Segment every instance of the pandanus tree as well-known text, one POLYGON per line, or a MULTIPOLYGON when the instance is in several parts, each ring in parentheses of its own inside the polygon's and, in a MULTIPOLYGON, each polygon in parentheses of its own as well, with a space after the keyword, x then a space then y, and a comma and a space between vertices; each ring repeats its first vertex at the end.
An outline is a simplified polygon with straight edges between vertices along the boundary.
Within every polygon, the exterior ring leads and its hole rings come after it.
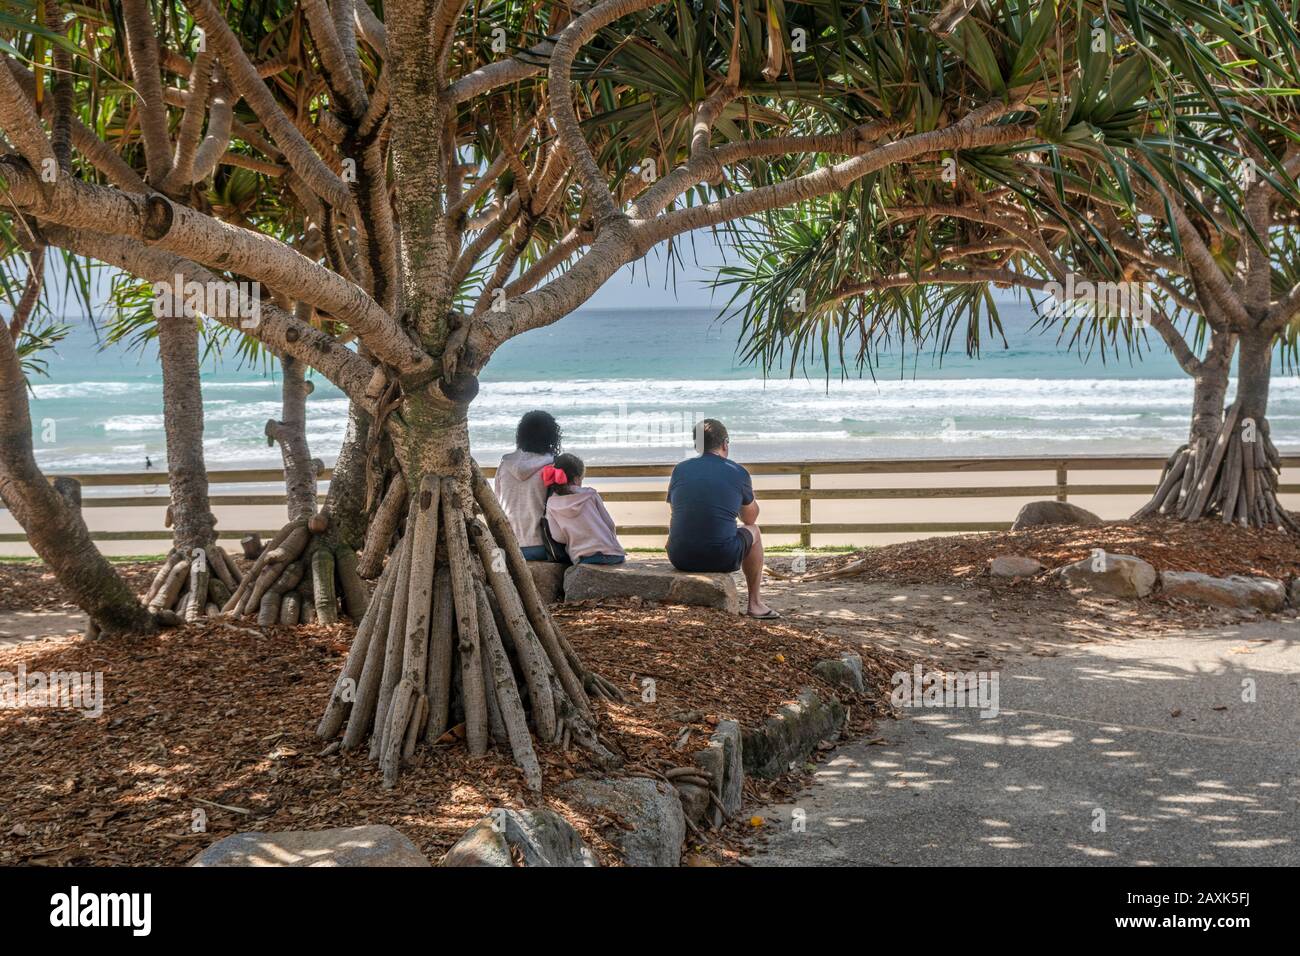
POLYGON ((1166 155, 1136 169, 1137 231, 1145 247, 1179 260, 1167 275, 1183 309, 1209 328, 1214 340, 1238 344, 1237 385, 1234 399, 1219 419, 1210 408, 1196 410, 1203 423, 1169 459, 1154 497, 1139 514, 1158 512, 1191 519, 1216 514, 1224 521, 1300 532, 1300 523, 1277 499, 1280 458, 1266 415, 1271 376, 1278 349, 1294 364, 1300 315, 1300 262, 1297 230, 1300 225, 1300 69, 1299 5, 1287 3, 1226 6, 1221 13, 1226 28, 1215 31, 1226 47, 1219 57, 1226 65, 1220 85, 1204 84, 1215 107, 1209 139, 1214 149, 1192 156, 1166 155), (1178 194, 1163 185, 1174 174, 1192 186, 1178 194), (1221 123, 1223 116, 1240 112, 1237 122, 1221 123))
MULTIPOLYGON (((470 455, 467 420, 482 368, 502 342, 562 319, 620 270, 662 243, 846 190, 889 169, 899 176, 948 154, 1035 141, 1053 90, 1044 78, 999 83, 981 41, 1009 13, 1047 9, 1051 2, 979 7, 954 31, 929 29, 932 12, 895 2, 776 4, 615 0, 573 5, 507 2, 469 10, 460 2, 387 2, 382 14, 352 0, 215 7, 209 0, 152 6, 132 0, 127 18, 76 7, 74 33, 99 16, 73 56, 73 110, 47 108, 10 54, 0 72, 0 124, 15 150, 0 159, 7 211, 24 217, 48 243, 153 282, 254 283, 262 304, 256 324, 213 309, 210 317, 317 371, 350 398, 353 416, 324 508, 329 527, 316 535, 300 516, 283 528, 232 593, 226 612, 254 611, 310 560, 318 609, 333 565, 365 528, 362 569, 379 574, 319 730, 349 749, 368 744, 391 784, 412 748, 463 721, 469 751, 481 754, 492 738, 509 747, 531 787, 541 783, 534 743, 578 743, 611 760, 595 733, 590 696, 615 690, 585 669, 542 605, 508 522, 470 455), (163 186, 209 136, 219 160, 256 174, 301 225, 286 242, 286 213, 233 220, 202 188, 169 191, 163 186), (121 29, 143 64, 154 45, 164 84, 147 65, 121 101, 123 134, 108 140, 90 106, 104 83, 93 37, 121 29), (54 131, 68 129, 76 157, 70 169, 45 177, 54 131), (287 35, 307 38, 302 54, 283 52, 287 35)), ((1023 44, 1032 63, 1052 28, 1045 20, 1023 44)), ((353 614, 365 593, 349 573, 339 579, 353 614)), ((16 500, 38 493, 39 473, 14 483, 16 500)))
MULTIPOLYGON (((1261 418, 1272 342, 1294 342, 1294 242, 1285 229, 1295 219, 1297 164, 1286 89, 1266 89, 1247 48, 1268 30, 1287 31, 1287 24, 1214 13, 1215 36, 1227 35, 1241 56, 1217 55, 1204 45, 1201 28, 1151 30, 1152 22, 1095 19, 1087 29, 1102 31, 1102 45, 1077 45, 1075 62, 1057 59, 1058 87, 1069 91, 1041 142, 967 153, 946 167, 904 180, 880 178, 874 205, 835 195, 773 213, 742 232, 737 261, 720 269, 719 284, 736 288, 733 306, 748 355, 768 365, 817 357, 865 364, 894 341, 945 350, 958 341, 975 354, 985 339, 1002 335, 994 288, 1024 289, 1069 342, 1081 348, 1142 350, 1150 327, 1195 382, 1189 441, 1171 455, 1152 501, 1141 510, 1195 518, 1210 513, 1256 526, 1296 526, 1276 498, 1279 458, 1261 418), (1256 327, 1234 321, 1223 303, 1245 290, 1253 266, 1260 295, 1270 272, 1273 299, 1262 298, 1256 327), (1256 338, 1255 359, 1244 354, 1237 402, 1224 414, 1232 354, 1242 336, 1256 338)), ((996 61, 1014 63, 1012 50, 996 61)))
MULTIPOLYGON (((1300 300, 1294 297, 1300 265, 1295 258, 1295 218, 1300 199, 1294 180, 1300 168, 1286 126, 1248 115, 1242 122, 1243 133, 1229 128, 1201 131, 1211 151, 1179 155, 1134 169, 1132 205, 1121 213, 1116 206, 1093 208, 1089 217, 1100 233, 1110 235, 1127 279, 1144 283, 1151 298, 1142 314, 1195 384, 1188 440, 1169 456, 1151 500, 1135 516, 1159 514, 1187 519, 1215 516, 1226 522, 1298 532, 1300 524, 1277 500, 1281 461, 1265 414, 1275 351, 1294 364, 1300 300), (1238 352, 1236 393, 1227 403, 1234 349, 1238 352), (1178 175, 1185 190, 1169 189, 1168 178, 1178 175), (1253 273, 1257 297, 1246 307, 1253 273)), ((1114 323, 1099 333, 1116 334, 1114 323)))

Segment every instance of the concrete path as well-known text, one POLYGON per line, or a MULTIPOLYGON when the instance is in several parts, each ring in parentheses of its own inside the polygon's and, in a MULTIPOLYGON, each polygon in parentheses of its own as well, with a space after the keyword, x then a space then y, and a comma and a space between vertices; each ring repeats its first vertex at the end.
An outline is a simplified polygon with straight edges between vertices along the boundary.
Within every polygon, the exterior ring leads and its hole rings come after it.
POLYGON ((88 619, 84 613, 58 610, 0 611, 0 647, 8 647, 49 637, 83 633, 88 619))
POLYGON ((749 861, 752 865, 948 865, 959 864, 1300 865, 1300 621, 1260 621, 1203 633, 1085 644, 1049 657, 1017 657, 1000 665, 998 715, 985 719, 975 709, 911 709, 903 720, 878 723, 876 743, 858 742, 838 749, 797 802, 759 811, 769 819, 767 845, 749 861), (1255 701, 1242 701, 1253 681, 1255 701))

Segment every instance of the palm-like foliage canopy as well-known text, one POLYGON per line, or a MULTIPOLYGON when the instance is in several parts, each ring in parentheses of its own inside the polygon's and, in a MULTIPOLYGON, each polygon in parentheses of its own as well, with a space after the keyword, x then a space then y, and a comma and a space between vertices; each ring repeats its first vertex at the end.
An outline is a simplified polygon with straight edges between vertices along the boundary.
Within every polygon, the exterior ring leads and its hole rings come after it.
MULTIPOLYGON (((1243 162, 1252 161, 1259 182, 1274 190, 1282 210, 1296 208, 1295 170, 1285 168, 1298 132, 1294 116, 1294 26, 1271 5, 1206 5, 1092 10, 1065 36, 1049 5, 1014 3, 978 9, 964 22, 979 49, 990 46, 988 82, 1015 89, 1036 84, 1053 92, 1041 104, 1036 141, 969 151, 905 176, 883 174, 857 182, 853 192, 774 212, 742 230, 739 261, 720 270, 719 284, 732 290, 731 314, 739 316, 746 355, 768 366, 809 361, 867 364, 881 347, 900 342, 927 343, 939 352, 959 344, 972 354, 1002 333, 994 287, 1039 291, 1071 272, 1095 280, 1148 280, 1161 335, 1187 320, 1203 334, 1204 322, 1178 232, 1165 214, 1166 196, 1185 208, 1205 236, 1215 235, 1220 266, 1230 275, 1244 243, 1260 239, 1244 212, 1243 162)), ((1062 330, 1079 348, 1140 348, 1144 338, 1130 317, 1063 311, 1062 330)), ((1293 290, 1292 239, 1272 236, 1278 296, 1293 290)))
MULTIPOLYGON (((1293 27, 1274 4, 984 0, 948 29, 950 5, 895 2, 693 0, 559 4, 505 0, 474 8, 443 2, 428 30, 448 29, 434 78, 456 94, 446 136, 455 159, 446 169, 461 197, 439 199, 456 232, 451 294, 455 308, 486 325, 493 306, 527 293, 586 258, 611 204, 647 221, 646 241, 669 241, 699 227, 726 230, 743 260, 723 277, 735 286, 751 355, 767 362, 841 350, 856 336, 859 362, 884 335, 929 336, 973 350, 999 325, 985 281, 924 287, 905 282, 960 248, 960 269, 1018 269, 1042 282, 1084 263, 1099 276, 1132 271, 1098 223, 1099 209, 1130 232, 1141 232, 1138 192, 1159 180, 1194 207, 1213 198, 1232 219, 1241 215, 1225 156, 1235 135, 1269 156, 1266 140, 1284 126, 1275 104, 1292 87, 1293 27), (941 130, 989 108, 1003 134, 955 153, 922 148, 844 177, 838 189, 813 184, 856 156, 941 130), (556 40, 606 8, 611 12, 572 46, 567 89, 554 87, 556 40), (974 204, 991 211, 985 220, 943 215, 943 208, 974 204), (579 125, 580 143, 564 127, 561 100, 579 125), (808 308, 799 314, 787 306, 797 288, 808 308)), ((7 0, 1 30, 10 66, 55 135, 73 140, 67 159, 76 178, 136 190, 148 179, 150 124, 174 151, 176 168, 150 186, 202 214, 276 240, 358 285, 391 315, 400 311, 393 193, 391 71, 382 9, 347 3, 242 0, 225 6, 224 22, 260 80, 260 91, 243 85, 206 0, 119 3, 103 0, 61 10, 54 3, 7 0), (161 121, 126 27, 147 8, 157 36, 161 121), (352 192, 358 208, 343 214, 338 184, 352 192), (323 27, 352 12, 347 34, 323 27)), ((43 238, 10 226, 0 283, 20 290, 25 253, 43 238)), ((139 286, 123 282, 117 339, 150 333, 139 286)), ((356 322, 316 303, 312 324, 345 344, 356 334, 356 322)), ((484 331, 478 352, 489 352, 504 331, 484 331)), ((261 339, 226 331, 254 353, 261 339)), ((288 310, 293 296, 267 289, 288 310)))

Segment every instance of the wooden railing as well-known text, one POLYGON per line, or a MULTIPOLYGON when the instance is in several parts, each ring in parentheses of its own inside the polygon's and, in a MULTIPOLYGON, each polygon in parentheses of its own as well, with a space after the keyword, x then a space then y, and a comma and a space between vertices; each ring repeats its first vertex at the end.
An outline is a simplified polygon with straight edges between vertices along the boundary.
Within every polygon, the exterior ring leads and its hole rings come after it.
MULTIPOLYGON (((791 487, 759 487, 759 501, 799 501, 798 523, 762 523, 765 534, 796 535, 806 548, 815 534, 848 535, 893 533, 930 534, 1008 529, 1011 521, 977 521, 816 522, 812 519, 814 501, 1001 498, 1034 499, 1151 494, 1164 457, 1116 456, 1048 456, 898 459, 744 463, 754 478, 788 477, 791 487), (959 474, 1043 473, 1051 479, 1038 484, 982 484, 977 486, 813 487, 816 476, 959 474), (1138 484, 1069 483, 1070 472, 1150 471, 1152 480, 1138 484)), ((151 488, 154 493, 82 497, 83 508, 162 508, 167 504, 165 471, 150 472, 71 475, 86 488, 151 488)), ((587 478, 667 479, 674 464, 589 466, 587 478)), ((209 472, 212 486, 281 482, 284 474, 278 469, 209 472)), ((284 506, 284 494, 222 494, 212 495, 212 506, 284 506)), ((663 502, 666 483, 654 490, 619 490, 606 484, 600 491, 606 502, 663 502)), ((97 541, 161 541, 170 537, 165 528, 91 532, 97 541)), ((667 525, 619 525, 622 537, 667 536, 667 525)), ((221 539, 234 540, 248 533, 271 534, 275 528, 233 529, 218 527, 221 539)), ((1300 454, 1283 456, 1283 471, 1300 468, 1300 454)), ((25 542, 23 533, 0 533, 0 542, 25 542)), ((1281 494, 1300 494, 1300 484, 1281 484, 1281 494)), ((496 469, 483 469, 490 478, 496 469)))

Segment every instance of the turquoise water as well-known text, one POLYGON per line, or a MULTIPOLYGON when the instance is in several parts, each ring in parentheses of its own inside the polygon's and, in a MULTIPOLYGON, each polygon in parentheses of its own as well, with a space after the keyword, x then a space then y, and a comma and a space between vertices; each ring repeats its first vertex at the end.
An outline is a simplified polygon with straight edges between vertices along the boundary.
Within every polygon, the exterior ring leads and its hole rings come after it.
MULTIPOLYGON (((786 370, 769 377, 737 360, 735 324, 718 324, 710 309, 585 310, 505 344, 483 373, 483 389, 471 409, 471 438, 476 455, 488 462, 511 447, 518 415, 531 408, 547 408, 562 421, 567 447, 593 463, 675 461, 690 447, 689 426, 701 417, 720 418, 731 430, 734 454, 748 461, 819 458, 1078 453, 1163 452, 1181 442, 1186 430, 1192 383, 1153 339, 1154 352, 1139 359, 1083 360, 1031 326, 1029 307, 1011 304, 1001 307, 1009 344, 988 344, 981 358, 888 355, 871 375, 826 378, 819 367, 790 379, 786 370)), ((160 373, 155 352, 101 351, 90 328, 82 326, 60 347, 48 378, 35 379, 33 405, 38 461, 50 470, 123 471, 165 462, 160 373)), ((227 362, 205 364, 206 454, 210 468, 278 466, 279 450, 266 447, 263 424, 279 414, 279 382, 273 375, 227 362)), ((309 439, 314 454, 332 462, 346 425, 346 400, 335 388, 320 380, 309 402, 309 439)), ((1294 376, 1276 377, 1270 414, 1275 437, 1284 448, 1300 445, 1300 386, 1294 376)))

